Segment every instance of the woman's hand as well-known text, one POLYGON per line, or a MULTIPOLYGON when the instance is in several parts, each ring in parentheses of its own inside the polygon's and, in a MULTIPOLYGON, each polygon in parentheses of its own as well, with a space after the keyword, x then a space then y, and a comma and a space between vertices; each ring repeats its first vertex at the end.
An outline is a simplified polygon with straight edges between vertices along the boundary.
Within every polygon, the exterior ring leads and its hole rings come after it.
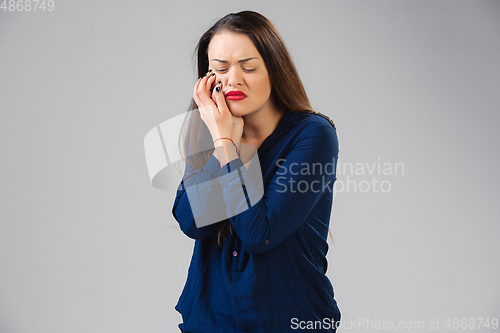
POLYGON ((243 132, 243 126, 244 122, 242 117, 236 117, 232 115, 228 108, 222 88, 222 83, 217 84, 220 88, 220 93, 215 89, 211 92, 213 86, 216 80, 216 76, 215 73, 211 75, 206 75, 197 81, 194 88, 193 98, 199 109, 201 118, 207 126, 212 136, 213 140, 223 137, 228 137, 232 139, 235 144, 239 145, 243 132))

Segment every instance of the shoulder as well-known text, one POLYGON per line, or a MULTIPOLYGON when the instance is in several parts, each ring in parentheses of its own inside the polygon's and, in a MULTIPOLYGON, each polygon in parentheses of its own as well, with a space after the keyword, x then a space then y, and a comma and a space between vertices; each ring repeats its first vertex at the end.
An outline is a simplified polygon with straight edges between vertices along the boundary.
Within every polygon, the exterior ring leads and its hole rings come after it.
POLYGON ((318 112, 313 112, 295 111, 292 116, 294 125, 293 130, 295 133, 292 149, 305 153, 309 156, 302 156, 299 158, 306 160, 312 160, 317 161, 323 159, 331 161, 331 158, 337 158, 339 151, 339 145, 336 128, 332 120, 327 116, 318 112))
POLYGON ((320 112, 311 110, 309 111, 302 111, 298 112, 300 113, 302 119, 315 124, 318 125, 328 125, 336 129, 336 126, 332 119, 326 115, 320 112))
POLYGON ((331 153, 333 156, 337 156, 339 151, 339 145, 336 128, 332 120, 327 116, 318 112, 314 112, 294 111, 291 116, 290 119, 294 125, 292 130, 295 134, 294 149, 314 151, 318 149, 323 152, 331 152, 329 153, 325 153, 325 156, 331 153))
POLYGON ((315 111, 295 111, 294 114, 296 129, 298 131, 303 135, 310 136, 325 136, 323 135, 332 136, 336 136, 336 127, 333 121, 326 115, 322 113, 315 111))

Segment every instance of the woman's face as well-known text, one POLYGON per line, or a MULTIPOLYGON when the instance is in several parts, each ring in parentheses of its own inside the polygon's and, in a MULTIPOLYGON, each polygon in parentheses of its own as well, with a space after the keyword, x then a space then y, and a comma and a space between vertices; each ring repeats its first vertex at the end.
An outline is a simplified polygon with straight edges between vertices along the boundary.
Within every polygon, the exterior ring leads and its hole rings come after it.
POLYGON ((250 38, 244 34, 224 31, 213 36, 208 47, 208 51, 209 69, 212 69, 216 74, 215 84, 222 80, 222 91, 225 95, 227 104, 231 113, 235 116, 242 116, 252 114, 271 107, 271 85, 265 63, 250 38), (244 98, 232 97, 226 94, 232 91, 242 92, 247 96, 244 98))

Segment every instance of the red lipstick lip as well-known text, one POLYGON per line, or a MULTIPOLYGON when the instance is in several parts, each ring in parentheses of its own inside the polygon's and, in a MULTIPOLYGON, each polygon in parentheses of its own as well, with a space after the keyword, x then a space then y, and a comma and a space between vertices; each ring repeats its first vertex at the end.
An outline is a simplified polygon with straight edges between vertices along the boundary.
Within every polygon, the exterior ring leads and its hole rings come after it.
POLYGON ((226 96, 241 96, 246 97, 247 95, 240 91, 230 91, 226 93, 226 96))

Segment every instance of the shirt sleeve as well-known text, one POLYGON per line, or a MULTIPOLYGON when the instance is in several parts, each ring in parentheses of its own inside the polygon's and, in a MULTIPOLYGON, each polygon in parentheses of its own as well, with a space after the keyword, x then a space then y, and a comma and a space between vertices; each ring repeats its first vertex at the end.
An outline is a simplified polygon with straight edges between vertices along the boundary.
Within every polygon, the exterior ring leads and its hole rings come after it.
POLYGON ((189 237, 195 239, 202 239, 218 229, 221 221, 228 218, 225 214, 225 204, 222 198, 222 190, 219 183, 215 179, 216 172, 221 169, 219 161, 212 155, 203 168, 196 169, 187 162, 183 179, 178 187, 174 204, 172 210, 172 214, 179 224, 182 231, 189 237))
POLYGON ((266 188, 263 196, 259 194, 258 186, 250 176, 243 165, 241 159, 236 159, 225 165, 222 169, 228 169, 224 175, 218 173, 217 177, 222 189, 222 197, 226 204, 227 214, 237 234, 246 250, 250 253, 256 254, 270 250, 291 235, 308 216, 320 198, 327 191, 333 192, 333 186, 336 179, 336 170, 338 155, 338 142, 336 129, 328 124, 311 123, 311 126, 306 126, 285 158, 277 161, 281 163, 266 188))

